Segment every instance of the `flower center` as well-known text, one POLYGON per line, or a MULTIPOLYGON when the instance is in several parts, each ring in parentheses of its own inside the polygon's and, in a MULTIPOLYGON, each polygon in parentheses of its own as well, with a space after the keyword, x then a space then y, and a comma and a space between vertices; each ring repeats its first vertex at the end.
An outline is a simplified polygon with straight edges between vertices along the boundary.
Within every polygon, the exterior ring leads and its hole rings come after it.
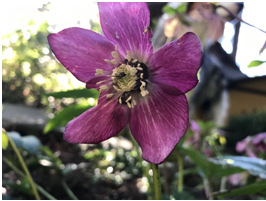
MULTIPOLYGON (((146 80, 149 76, 148 71, 148 67, 144 63, 140 62, 136 59, 132 59, 128 50, 127 53, 126 59, 121 63, 119 65, 116 59, 118 57, 117 46, 115 51, 111 53, 115 59, 111 61, 105 60, 107 63, 111 63, 117 66, 117 67, 113 69, 111 75, 112 81, 111 85, 115 90, 118 94, 118 102, 121 104, 126 104, 129 108, 133 108, 137 103, 135 99, 139 94, 143 97, 150 93, 146 90, 148 83, 146 80)), ((96 69, 96 75, 101 75, 106 73, 100 69, 96 69)), ((100 92, 109 88, 107 85, 102 85, 100 88, 100 92)), ((108 94, 106 98, 110 98, 114 96, 114 94, 108 94)), ((102 84, 105 81, 102 81, 96 84, 102 84)))

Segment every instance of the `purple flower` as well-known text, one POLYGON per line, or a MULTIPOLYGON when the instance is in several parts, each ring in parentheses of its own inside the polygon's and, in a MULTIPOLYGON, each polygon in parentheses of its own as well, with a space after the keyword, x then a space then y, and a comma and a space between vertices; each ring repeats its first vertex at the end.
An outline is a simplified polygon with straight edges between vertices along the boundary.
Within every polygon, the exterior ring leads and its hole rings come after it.
POLYGON ((100 16, 100 21, 104 36, 89 30, 78 28, 68 28, 56 34, 49 34, 48 40, 53 52, 59 61, 79 80, 85 83, 87 88, 97 88, 100 92, 98 105, 80 115, 67 124, 64 135, 64 139, 72 143, 98 143, 114 136, 120 132, 129 124, 130 131, 142 149, 142 155, 145 160, 157 164, 163 162, 186 132, 188 124, 188 105, 185 93, 193 88, 197 83, 197 73, 201 63, 202 54, 200 41, 194 33, 187 33, 181 38, 166 45, 154 53, 150 39, 153 33, 149 28, 149 11, 146 3, 98 3, 100 16))
POLYGON ((266 153, 266 133, 260 133, 254 136, 249 136, 244 139, 236 144, 236 150, 239 152, 243 152, 244 150, 246 154, 250 157, 252 157, 257 158, 259 153, 266 153))

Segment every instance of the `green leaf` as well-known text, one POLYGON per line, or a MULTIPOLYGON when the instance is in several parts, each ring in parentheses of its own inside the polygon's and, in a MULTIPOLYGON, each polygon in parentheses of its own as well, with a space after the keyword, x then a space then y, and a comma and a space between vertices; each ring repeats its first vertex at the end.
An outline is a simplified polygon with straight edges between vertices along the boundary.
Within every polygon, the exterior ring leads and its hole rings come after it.
POLYGON ((82 104, 78 104, 76 105, 71 105, 65 108, 55 115, 55 117, 49 121, 46 125, 44 129, 44 133, 46 133, 60 126, 65 126, 69 121, 78 116, 84 112, 92 107, 93 106, 90 106, 82 104))
POLYGON ((262 178, 266 179, 266 161, 258 158, 254 158, 241 156, 223 156, 219 157, 210 159, 217 164, 228 165, 241 168, 245 170, 249 171, 249 173, 256 176, 260 176, 262 178))
POLYGON ((3 181, 2 184, 4 187, 8 187, 7 186, 15 190, 16 191, 22 192, 30 195, 33 195, 33 193, 29 183, 27 179, 28 178, 24 178, 19 184, 14 182, 3 181))
POLYGON ((183 152, 190 157, 193 162, 200 168, 200 172, 201 172, 203 177, 208 177, 217 176, 221 177, 226 176, 240 172, 244 171, 243 170, 243 169, 238 167, 234 167, 222 164, 216 164, 211 161, 207 158, 205 157, 196 150, 191 149, 181 148, 182 152, 183 152))
POLYGON ((8 146, 8 138, 6 134, 2 132, 2 149, 6 150, 8 146))
POLYGON ((61 167, 60 166, 62 163, 62 161, 56 156, 54 154, 48 147, 44 146, 40 147, 40 151, 41 149, 51 160, 51 161, 55 163, 57 167, 61 167))
POLYGON ((262 194, 266 195, 266 182, 264 181, 260 182, 259 182, 248 185, 241 188, 231 190, 227 190, 223 192, 219 192, 213 193, 214 195, 219 196, 234 196, 247 195, 262 194))
POLYGON ((254 60, 253 62, 252 60, 248 66, 249 67, 256 67, 266 62, 266 61, 254 60))
POLYGON ((163 12, 169 14, 170 15, 174 15, 176 12, 176 10, 172 7, 168 5, 165 5, 162 10, 163 12))
POLYGON ((177 13, 182 13, 186 12, 187 8, 187 4, 182 4, 176 8, 177 13))
POLYGON ((85 89, 78 89, 66 91, 50 93, 46 94, 46 96, 51 96, 55 98, 93 98, 98 99, 99 93, 96 89, 89 89, 83 88, 85 89))

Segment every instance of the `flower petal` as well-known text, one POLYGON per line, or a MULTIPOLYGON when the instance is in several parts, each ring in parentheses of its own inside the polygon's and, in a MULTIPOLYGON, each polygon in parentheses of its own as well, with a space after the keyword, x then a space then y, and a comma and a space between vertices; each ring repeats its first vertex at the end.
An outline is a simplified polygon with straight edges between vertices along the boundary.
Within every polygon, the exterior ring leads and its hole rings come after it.
POLYGON ((95 89, 99 90, 100 86, 108 84, 112 81, 110 77, 104 76, 97 76, 89 80, 88 81, 86 84, 86 88, 91 89, 91 88, 95 88, 95 89), (101 84, 97 84, 98 82, 102 82, 101 84))
POLYGON ((126 58, 126 51, 130 51, 132 57, 140 61, 145 62, 148 58, 153 52, 152 44, 150 41, 152 34, 151 30, 149 28, 150 19, 150 15, 148 7, 146 3, 138 2, 139 3, 127 2, 111 2, 105 3, 102 2, 98 3, 100 16, 100 21, 103 32, 106 37, 113 43, 118 45, 118 51, 126 58))
POLYGON ((48 41, 53 52, 59 61, 79 80, 86 83, 86 82, 95 77, 95 70, 98 69, 107 70, 111 71, 114 66, 104 61, 105 59, 112 60, 111 52, 115 50, 115 46, 111 43, 104 37, 92 31, 75 27, 77 28, 69 28, 62 31, 56 34, 50 34, 48 37, 48 41))
POLYGON ((196 85, 198 81, 197 77, 197 73, 200 67, 202 58, 202 50, 200 41, 198 37, 194 33, 188 32, 182 36, 179 40, 176 40, 164 46, 152 55, 148 62, 148 66, 150 67, 151 71, 150 81, 154 83, 158 83, 163 88, 165 92, 171 95, 178 95, 186 92, 190 90, 196 85))
POLYGON ((168 156, 172 151, 181 138, 186 132, 188 125, 188 105, 187 100, 185 95, 176 96, 172 96, 164 93, 162 89, 157 89, 151 93, 150 92, 148 99, 146 99, 146 103, 137 104, 135 108, 131 110, 131 115, 129 124, 131 132, 134 137, 140 146, 142 150, 142 157, 146 160, 152 163, 158 164, 163 162, 168 156))
POLYGON ((127 125, 129 121, 129 110, 126 105, 120 105, 116 98, 111 99, 107 99, 106 96, 107 93, 101 93, 100 98, 98 102, 98 105, 90 109, 68 123, 65 129, 64 136, 65 140, 71 143, 98 143, 103 141, 114 136, 123 130, 127 125))

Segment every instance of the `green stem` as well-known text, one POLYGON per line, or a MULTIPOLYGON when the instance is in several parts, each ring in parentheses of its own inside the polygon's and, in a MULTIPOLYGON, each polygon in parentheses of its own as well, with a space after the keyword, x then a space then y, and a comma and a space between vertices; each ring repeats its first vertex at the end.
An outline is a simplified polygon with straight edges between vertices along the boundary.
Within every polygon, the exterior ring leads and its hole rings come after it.
POLYGON ((164 184, 164 193, 168 195, 170 194, 170 190, 169 187, 168 183, 167 179, 168 181, 168 177, 166 163, 163 163, 163 170, 164 184))
POLYGON ((25 172, 32 189, 34 195, 36 199, 36 200, 40 200, 40 197, 37 190, 33 180, 27 167, 23 159, 23 158, 20 153, 12 139, 7 135, 6 135, 8 138, 12 147, 16 154, 22 167, 25 172))
MULTIPOLYGON (((26 175, 15 166, 12 163, 12 162, 5 158, 3 158, 3 161, 16 173, 22 177, 26 177, 26 175)), ((40 193, 48 199, 51 200, 58 200, 46 191, 40 186, 38 184, 34 183, 40 193)))
POLYGON ((184 176, 183 169, 183 160, 179 153, 177 153, 177 157, 179 169, 178 180, 178 192, 180 192, 180 194, 183 190, 183 174, 184 176))
POLYGON ((206 196, 209 200, 213 200, 214 198, 213 199, 212 189, 211 182, 210 184, 210 179, 208 178, 203 178, 203 182, 206 196))
POLYGON ((226 182, 227 178, 225 175, 223 178, 222 176, 220 187, 220 191, 224 191, 226 188, 226 182))
POLYGON ((162 200, 161 188, 160 179, 158 168, 158 165, 154 164, 151 164, 153 172, 153 176, 154 188, 155 196, 155 200, 162 200))
POLYGON ((151 178, 149 174, 149 172, 150 166, 148 162, 147 165, 148 166, 143 166, 142 161, 143 163, 143 159, 142 159, 140 151, 139 146, 135 140, 130 132, 128 132, 130 137, 133 144, 136 149, 138 158, 141 165, 141 168, 144 175, 148 180, 149 185, 148 190, 148 200, 150 200, 153 198, 150 195, 152 190, 151 189, 151 185, 152 183, 151 178))
POLYGON ((78 199, 69 187, 65 181, 64 179, 62 182, 62 185, 65 190, 71 199, 72 198, 74 200, 78 200, 78 199))

